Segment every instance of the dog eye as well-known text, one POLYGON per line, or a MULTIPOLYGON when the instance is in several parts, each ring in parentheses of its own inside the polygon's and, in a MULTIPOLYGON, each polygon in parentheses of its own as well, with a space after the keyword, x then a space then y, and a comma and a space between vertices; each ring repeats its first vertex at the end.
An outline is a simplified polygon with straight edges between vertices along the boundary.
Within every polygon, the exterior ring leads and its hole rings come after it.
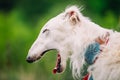
POLYGON ((46 33, 45 32, 49 31, 49 29, 44 29, 42 33, 46 33))

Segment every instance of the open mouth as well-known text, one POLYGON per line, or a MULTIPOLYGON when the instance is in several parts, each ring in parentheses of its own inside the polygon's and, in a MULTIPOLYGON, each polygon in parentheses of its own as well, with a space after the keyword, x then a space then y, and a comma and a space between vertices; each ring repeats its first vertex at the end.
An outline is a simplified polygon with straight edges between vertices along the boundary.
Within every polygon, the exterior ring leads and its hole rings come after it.
POLYGON ((57 59, 57 60, 55 68, 53 69, 53 73, 56 74, 56 73, 60 73, 64 70, 63 69, 61 65, 61 57, 59 53, 58 52, 57 59))
MULTIPOLYGON (((63 72, 63 68, 61 64, 61 57, 59 53, 57 55, 57 59, 55 67, 53 70, 53 72, 54 74, 63 72)), ((51 50, 57 50, 55 49, 48 49, 50 50, 45 50, 41 55, 30 58, 30 57, 27 58, 27 62, 32 63, 38 60, 47 52, 51 50)), ((58 49, 57 51, 59 52, 58 49)))
MULTIPOLYGON (((54 74, 63 72, 63 69, 61 65, 61 57, 59 53, 57 55, 57 59, 55 69, 54 67, 53 72, 54 74)), ((45 51, 40 55, 42 56, 47 52, 51 50, 57 50, 55 49, 50 49, 45 51)), ((57 51, 59 52, 58 49, 57 51)))

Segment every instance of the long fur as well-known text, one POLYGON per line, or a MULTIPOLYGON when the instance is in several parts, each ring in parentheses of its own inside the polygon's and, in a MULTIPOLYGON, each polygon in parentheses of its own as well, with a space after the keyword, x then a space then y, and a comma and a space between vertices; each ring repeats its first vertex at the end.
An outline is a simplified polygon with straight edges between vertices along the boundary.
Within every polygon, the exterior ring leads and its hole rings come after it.
POLYGON ((110 39, 108 44, 109 45, 105 47, 105 51, 103 51, 98 59, 94 65, 89 68, 89 72, 93 75, 94 80, 120 80, 119 76, 117 75, 120 75, 120 67, 119 69, 120 63, 119 64, 120 56, 119 51, 120 46, 119 43, 120 37, 119 33, 115 33, 111 30, 103 28, 89 20, 87 17, 83 16, 78 7, 74 6, 72 6, 68 8, 62 13, 48 21, 42 29, 38 37, 31 47, 29 51, 27 59, 35 61, 36 60, 37 60, 43 56, 43 54, 41 54, 47 50, 53 49, 57 49, 59 51, 61 58, 61 65, 64 70, 66 67, 66 62, 69 57, 70 59, 70 63, 72 70, 73 77, 79 79, 82 65, 84 64, 84 54, 87 47, 87 46, 95 41, 95 39, 106 34, 108 31, 110 35, 110 39), (43 33, 45 29, 49 30, 45 33, 43 33))
POLYGON ((116 32, 110 36, 110 39, 107 45, 103 51, 100 55, 97 61, 91 66, 90 65, 89 71, 93 76, 94 80, 120 80, 120 40, 119 42, 120 38, 120 33, 116 32))
POLYGON ((70 12, 68 10, 78 12, 78 14, 80 18, 80 26, 73 31, 77 34, 74 35, 74 42, 75 40, 73 48, 75 49, 73 50, 74 52, 72 56, 69 58, 71 59, 72 73, 74 78, 79 78, 80 76, 81 68, 84 63, 84 53, 86 49, 86 48, 89 44, 93 43, 96 38, 105 34, 107 33, 105 32, 110 32, 108 33, 112 34, 112 30, 105 29, 94 23, 87 18, 85 17, 80 13, 79 12, 79 11, 77 7, 73 6, 73 7, 68 8, 66 11, 70 12))

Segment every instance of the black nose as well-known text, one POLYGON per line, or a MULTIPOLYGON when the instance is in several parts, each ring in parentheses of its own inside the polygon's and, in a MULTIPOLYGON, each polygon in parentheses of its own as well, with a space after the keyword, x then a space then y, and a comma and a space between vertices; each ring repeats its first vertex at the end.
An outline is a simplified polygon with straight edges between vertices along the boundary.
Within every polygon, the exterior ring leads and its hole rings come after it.
POLYGON ((33 63, 34 61, 35 60, 30 57, 27 57, 26 61, 29 63, 33 63))

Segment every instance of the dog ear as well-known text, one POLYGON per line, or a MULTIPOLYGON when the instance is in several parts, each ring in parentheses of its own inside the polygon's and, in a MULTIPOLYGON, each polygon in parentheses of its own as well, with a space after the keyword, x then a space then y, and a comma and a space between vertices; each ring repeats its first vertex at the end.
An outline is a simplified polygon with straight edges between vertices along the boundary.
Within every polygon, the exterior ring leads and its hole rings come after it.
POLYGON ((75 6, 73 6, 65 10, 65 17, 67 17, 70 22, 74 25, 78 23, 79 21, 80 23, 79 13, 79 9, 75 6))

